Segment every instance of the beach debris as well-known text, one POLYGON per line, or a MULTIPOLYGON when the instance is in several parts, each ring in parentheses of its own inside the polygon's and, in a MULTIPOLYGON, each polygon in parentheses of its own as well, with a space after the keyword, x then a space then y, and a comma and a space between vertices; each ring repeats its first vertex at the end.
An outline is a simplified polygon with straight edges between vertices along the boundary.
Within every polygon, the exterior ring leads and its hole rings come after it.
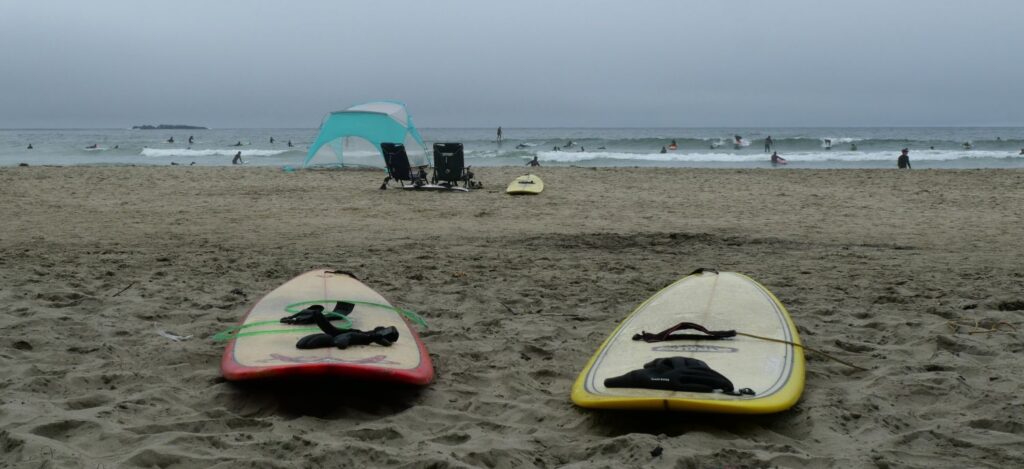
POLYGON ((1024 310, 1024 301, 1018 300, 1016 301, 1008 301, 1002 302, 997 305, 997 309, 1001 311, 1019 311, 1024 310))
POLYGON ((193 338, 192 335, 183 336, 175 334, 171 332, 163 330, 157 330, 156 333, 161 336, 166 338, 174 342, 179 342, 193 338))
POLYGON ((19 340, 12 344, 13 348, 18 350, 29 351, 33 350, 33 346, 28 342, 23 340, 19 340))
POLYGON ((998 332, 1017 332, 1017 328, 1012 324, 1007 321, 1003 320, 998 321, 990 319, 976 319, 972 321, 968 320, 955 320, 947 321, 947 324, 950 328, 952 333, 959 333, 961 327, 968 327, 973 329, 967 331, 968 335, 979 334, 988 334, 998 332))
POLYGON ((131 282, 130 284, 118 292, 111 296, 114 297, 118 296, 122 293, 132 287, 135 283, 136 282, 131 282))

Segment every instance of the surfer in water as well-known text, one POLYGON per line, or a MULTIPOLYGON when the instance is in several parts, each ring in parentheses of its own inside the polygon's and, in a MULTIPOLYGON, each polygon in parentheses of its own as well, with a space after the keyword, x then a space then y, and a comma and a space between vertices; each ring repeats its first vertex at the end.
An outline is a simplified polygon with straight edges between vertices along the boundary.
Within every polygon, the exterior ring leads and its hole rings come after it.
POLYGON ((275 143, 275 139, 272 136, 269 138, 269 142, 270 144, 274 144, 275 143))
POLYGON ((667 152, 667 151, 666 147, 663 146, 660 152, 662 154, 668 153, 667 152))
POLYGON ((288 140, 287 145, 289 147, 293 147, 292 141, 290 140, 288 140))
POLYGON ((529 166, 534 167, 539 167, 540 165, 539 160, 538 162, 538 157, 535 155, 532 160, 531 160, 525 165, 529 166))
POLYGON ((777 154, 777 152, 773 152, 771 156, 771 163, 772 165, 785 164, 787 163, 787 160, 786 160, 777 154))
MULTIPOLYGON (((1019 155, 1024 155, 1024 149, 1023 147, 1020 151, 1019 155)), ((31 149, 31 145, 29 145, 29 149, 31 149)))
POLYGON ((191 145, 194 143, 194 137, 190 135, 188 139, 188 144, 191 145))
POLYGON ((243 145, 239 140, 237 143, 232 146, 238 147, 243 146, 243 145))
POLYGON ((167 143, 174 143, 174 139, 172 135, 166 142, 167 143))
POLYGON ((857 151, 857 145, 854 143, 852 143, 850 149, 850 151, 857 151))
POLYGON ((503 138, 503 134, 501 126, 500 125, 497 129, 496 133, 497 137, 497 142, 502 142, 503 138))
POLYGON ((232 160, 232 165, 239 164, 243 164, 242 158, 241 155, 241 151, 238 151, 232 160))
POLYGON ((98 148, 98 144, 97 144, 93 143, 95 144, 90 145, 84 148, 89 149, 96 149, 98 148))
POLYGON ((764 152, 767 152, 772 151, 772 146, 773 148, 774 143, 771 136, 769 136, 765 139, 764 144, 764 152))
POLYGON ((515 149, 523 149, 527 148, 527 145, 521 143, 521 144, 516 145, 515 149))
POLYGON ((824 139, 825 149, 827 150, 831 150, 832 146, 832 141, 833 140, 825 138, 827 139, 824 139))
POLYGON ((673 139, 668 147, 669 150, 676 150, 678 147, 676 140, 673 139))
POLYGON ((901 150, 901 154, 898 158, 897 163, 899 169, 912 169, 909 159, 908 151, 907 147, 901 150))
MULTIPOLYGON (((33 149, 33 145, 30 143, 27 147, 28 150, 32 150, 33 149)), ((1022 149, 1022 154, 1024 154, 1024 149, 1022 149)))

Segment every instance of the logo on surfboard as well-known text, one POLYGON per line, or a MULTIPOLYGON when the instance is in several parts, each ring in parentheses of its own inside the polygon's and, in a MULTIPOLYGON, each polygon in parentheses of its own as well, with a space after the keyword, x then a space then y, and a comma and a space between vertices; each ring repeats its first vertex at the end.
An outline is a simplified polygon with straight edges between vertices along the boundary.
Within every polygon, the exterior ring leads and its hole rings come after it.
POLYGON ((678 352, 701 353, 733 353, 738 352, 738 348, 707 345, 661 345, 650 348, 652 351, 663 352, 678 352))

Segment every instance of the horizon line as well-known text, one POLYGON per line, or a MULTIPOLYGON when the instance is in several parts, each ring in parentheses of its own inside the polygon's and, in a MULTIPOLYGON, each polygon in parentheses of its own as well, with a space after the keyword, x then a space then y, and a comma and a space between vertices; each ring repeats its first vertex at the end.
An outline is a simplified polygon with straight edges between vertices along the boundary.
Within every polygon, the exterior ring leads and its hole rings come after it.
MULTIPOLYGON (((767 126, 736 125, 728 126, 499 126, 504 129, 795 129, 835 129, 839 128, 852 129, 911 128, 1024 128, 1024 124, 978 125, 918 125, 877 125, 873 126, 857 125, 831 125, 827 126, 815 125, 767 126)), ((316 130, 320 127, 209 127, 201 129, 135 129, 128 127, 0 127, 0 131, 60 130, 120 130, 145 132, 160 131, 203 131, 226 130, 316 130)), ((435 126, 433 127, 417 127, 421 129, 448 129, 473 130, 496 129, 492 126, 483 127, 477 126, 435 126)))

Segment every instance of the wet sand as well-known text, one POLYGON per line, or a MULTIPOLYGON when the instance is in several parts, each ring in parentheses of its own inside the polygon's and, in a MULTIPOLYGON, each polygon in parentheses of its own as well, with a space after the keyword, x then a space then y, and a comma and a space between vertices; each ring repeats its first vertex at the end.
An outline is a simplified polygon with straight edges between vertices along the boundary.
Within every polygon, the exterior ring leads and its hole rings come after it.
POLYGON ((282 171, 270 168, 120 167, 0 168, 0 465, 18 467, 597 467, 1024 467, 1024 241, 1024 170, 739 170, 536 168, 547 187, 540 196, 508 197, 503 190, 522 168, 486 168, 476 171, 487 188, 468 194, 377 190, 383 174, 373 171, 282 171), (806 344, 870 369, 864 373, 810 354, 804 398, 789 412, 758 417, 589 411, 571 405, 570 386, 583 365, 617 323, 644 299, 698 266, 743 272, 770 288, 789 309, 806 344), (421 333, 436 363, 437 381, 421 391, 325 380, 235 385, 220 378, 219 361, 224 346, 210 336, 236 323, 251 304, 287 279, 318 266, 351 270, 393 303, 418 311, 431 325, 421 333), (176 343, 157 331, 192 337, 176 343))

